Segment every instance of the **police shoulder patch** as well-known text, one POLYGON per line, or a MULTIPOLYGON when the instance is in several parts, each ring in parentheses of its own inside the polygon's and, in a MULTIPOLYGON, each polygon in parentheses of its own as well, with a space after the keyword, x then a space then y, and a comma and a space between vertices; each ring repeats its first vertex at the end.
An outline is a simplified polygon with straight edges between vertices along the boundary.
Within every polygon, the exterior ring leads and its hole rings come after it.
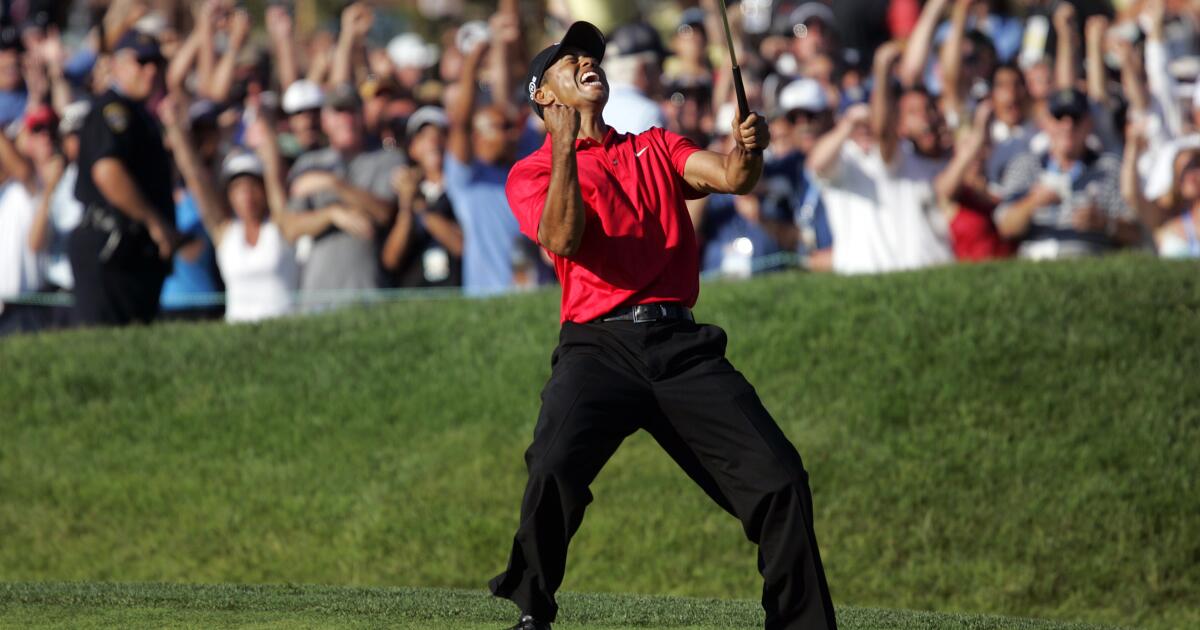
POLYGON ((102 113, 108 127, 115 133, 124 133, 128 127, 129 119, 129 113, 126 107, 121 103, 117 102, 113 102, 108 104, 103 108, 102 113))

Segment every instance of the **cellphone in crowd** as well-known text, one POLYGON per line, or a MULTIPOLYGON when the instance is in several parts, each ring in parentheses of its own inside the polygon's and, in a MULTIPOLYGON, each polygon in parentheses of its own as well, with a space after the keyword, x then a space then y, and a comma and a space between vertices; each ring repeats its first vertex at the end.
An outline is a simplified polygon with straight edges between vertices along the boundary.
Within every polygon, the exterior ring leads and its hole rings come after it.
POLYGON ((1061 203, 1068 204, 1071 196, 1072 190, 1071 178, 1069 174, 1049 171, 1044 171, 1039 178, 1039 183, 1055 191, 1059 198, 1061 203))

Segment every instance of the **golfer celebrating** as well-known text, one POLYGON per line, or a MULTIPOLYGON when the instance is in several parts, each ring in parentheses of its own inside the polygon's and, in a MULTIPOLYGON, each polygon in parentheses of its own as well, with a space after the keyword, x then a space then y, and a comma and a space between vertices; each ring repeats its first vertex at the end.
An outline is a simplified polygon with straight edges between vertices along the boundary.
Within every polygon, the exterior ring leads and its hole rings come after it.
POLYGON ((558 611, 554 595, 564 576, 568 544, 592 498, 588 487, 625 437, 644 428, 706 493, 742 522, 747 538, 758 544, 767 630, 835 628, 835 617, 813 530, 811 496, 801 459, 745 379, 725 358, 726 336, 718 326, 695 324, 690 311, 699 294, 697 241, 684 201, 710 193, 748 193, 763 169, 761 153, 769 141, 766 123, 754 113, 734 125, 737 146, 727 155, 704 151, 682 137, 655 127, 640 134, 617 134, 601 117, 610 91, 601 65, 606 43, 595 25, 577 21, 560 41, 534 57, 527 87, 534 111, 544 118, 549 134, 544 146, 512 167, 507 183, 507 197, 523 233, 550 253, 562 287, 561 332, 534 437, 526 454, 529 476, 507 570, 489 583, 494 595, 515 601, 523 613, 513 630, 548 630, 558 611))

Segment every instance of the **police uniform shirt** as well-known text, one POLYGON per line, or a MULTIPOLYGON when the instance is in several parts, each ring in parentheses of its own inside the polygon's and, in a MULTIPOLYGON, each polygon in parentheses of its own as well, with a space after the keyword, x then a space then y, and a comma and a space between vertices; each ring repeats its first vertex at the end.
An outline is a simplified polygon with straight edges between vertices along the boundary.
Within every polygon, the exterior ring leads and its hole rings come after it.
POLYGON ((92 168, 97 161, 109 157, 118 159, 127 170, 143 198, 166 223, 174 225, 171 160, 163 144, 161 129, 143 103, 131 100, 111 89, 95 100, 80 132, 79 173, 75 191, 76 196, 85 206, 94 205, 112 207, 99 190, 92 176, 92 168))

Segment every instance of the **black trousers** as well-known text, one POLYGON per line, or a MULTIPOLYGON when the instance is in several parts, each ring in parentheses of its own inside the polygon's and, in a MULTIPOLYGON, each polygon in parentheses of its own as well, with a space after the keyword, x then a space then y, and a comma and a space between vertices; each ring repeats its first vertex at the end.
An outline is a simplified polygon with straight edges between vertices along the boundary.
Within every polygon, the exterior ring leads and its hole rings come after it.
POLYGON ((579 528, 587 505, 593 500, 588 487, 627 435, 644 428, 714 501, 741 521, 747 538, 759 545, 759 570, 765 580, 762 597, 767 630, 836 629, 835 617, 813 529, 811 494, 800 456, 763 406, 751 384, 725 359, 726 335, 719 327, 683 321, 644 323, 620 322, 564 324, 552 361, 552 374, 542 393, 542 406, 532 442, 525 455, 529 476, 507 570, 489 582, 493 595, 509 599, 540 620, 553 621, 558 611, 554 596, 564 577, 569 540, 579 528))
POLYGON ((151 323, 158 314, 160 294, 170 267, 159 258, 153 242, 143 234, 126 236, 115 254, 104 261, 101 256, 110 235, 84 223, 73 231, 68 242, 68 253, 75 281, 75 302, 74 321, 80 325, 124 325, 136 322, 151 323))

